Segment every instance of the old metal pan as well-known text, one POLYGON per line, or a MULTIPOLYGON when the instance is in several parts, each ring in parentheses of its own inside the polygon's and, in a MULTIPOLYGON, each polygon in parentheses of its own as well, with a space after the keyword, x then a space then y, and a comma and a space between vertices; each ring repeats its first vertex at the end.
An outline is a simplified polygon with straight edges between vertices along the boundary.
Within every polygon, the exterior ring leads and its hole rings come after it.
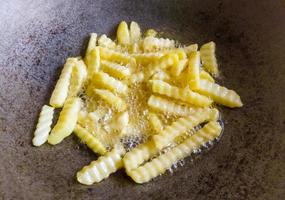
POLYGON ((94 1, 56 0, 33 0, 27 1, 12 0, 1 2, 0 9, 0 199, 155 199, 284 199, 285 177, 284 137, 285 113, 285 6, 284 1, 272 0, 249 0, 245 1, 207 0, 202 1, 194 0, 151 0, 147 1, 133 0, 98 0, 94 1), (79 145, 74 136, 67 138, 62 144, 55 146, 44 145, 40 148, 32 147, 31 141, 36 122, 41 106, 47 103, 66 57, 78 55, 83 51, 90 32, 114 34, 116 26, 120 20, 137 21, 144 28, 154 27, 171 37, 177 38, 182 42, 188 44, 193 41, 201 44, 213 39, 217 44, 217 55, 223 77, 217 81, 236 90, 242 97, 245 106, 240 109, 221 108, 225 122, 225 132, 220 142, 209 151, 203 153, 192 162, 187 158, 184 167, 180 167, 172 174, 161 176, 144 185, 137 185, 121 171, 101 183, 90 186, 79 185, 75 178, 75 172, 96 158, 94 154, 79 145))

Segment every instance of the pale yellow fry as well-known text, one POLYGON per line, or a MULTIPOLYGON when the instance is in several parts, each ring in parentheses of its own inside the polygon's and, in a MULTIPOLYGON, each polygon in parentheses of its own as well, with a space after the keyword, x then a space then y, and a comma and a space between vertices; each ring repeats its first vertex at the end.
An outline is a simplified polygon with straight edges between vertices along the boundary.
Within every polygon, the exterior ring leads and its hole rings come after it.
POLYGON ((143 162, 148 160, 153 156, 158 153, 158 151, 152 141, 149 141, 142 144, 140 144, 136 147, 127 152, 123 159, 124 166, 126 170, 127 171, 131 171, 131 170, 136 168, 143 163, 143 162))
POLYGON ((108 146, 104 139, 104 138, 107 133, 105 132, 104 131, 101 122, 100 124, 100 119, 102 119, 104 115, 97 110, 96 111, 88 113, 84 119, 82 121, 78 119, 78 123, 88 130, 88 132, 92 133, 96 137, 102 142, 103 142, 105 146, 108 146))
POLYGON ((56 108, 58 108, 62 107, 68 95, 68 90, 69 88, 72 71, 77 59, 75 58, 68 58, 64 66, 60 76, 57 82, 50 99, 50 105, 56 108))
POLYGON ((212 102, 212 100, 207 97, 201 95, 186 88, 179 88, 175 86, 173 86, 167 83, 160 80, 153 80, 151 81, 152 85, 152 90, 155 94, 156 93, 167 96, 172 98, 181 100, 188 103, 198 106, 209 106, 212 102))
MULTIPOLYGON (((163 70, 159 70, 155 72, 151 78, 153 80, 159 80, 166 81, 170 81, 171 78, 168 73, 163 70)), ((151 70, 150 74, 150 76, 152 72, 153 73, 151 70)))
POLYGON ((119 94, 125 95, 128 93, 128 89, 127 85, 120 81, 110 76, 106 73, 102 72, 95 72, 92 78, 92 82, 95 86, 105 88, 103 89, 108 89, 119 94))
POLYGON ((200 73, 200 79, 206 80, 213 83, 215 82, 214 78, 207 72, 203 70, 201 70, 200 73))
POLYGON ((141 31, 140 27, 137 22, 132 21, 130 24, 130 34, 131 42, 134 43, 139 41, 141 37, 141 31))
POLYGON ((141 51, 140 48, 140 42, 135 42, 137 43, 134 43, 130 46, 129 51, 131 53, 139 53, 141 51))
POLYGON ((174 65, 178 65, 179 59, 178 55, 174 53, 169 53, 161 57, 158 61, 153 63, 154 64, 150 64, 149 68, 156 69, 166 69, 174 65))
POLYGON ((103 115, 102 117, 103 113, 101 111, 97 110, 96 111, 88 113, 89 114, 80 112, 78 118, 78 123, 83 127, 90 133, 96 137, 101 142, 104 147, 110 147, 117 143, 118 138, 115 137, 117 134, 116 135, 108 133, 103 129, 102 124, 99 123, 99 120, 102 119, 103 115))
POLYGON ((183 159, 191 154, 195 150, 200 148, 208 142, 212 141, 220 135, 222 129, 220 125, 216 122, 210 122, 204 126, 204 127, 188 138, 183 142, 177 146, 162 154, 143 165, 139 167, 132 170, 128 170, 127 173, 136 183, 143 183, 147 182, 161 174, 165 173, 166 170, 170 168, 173 164, 178 162, 179 160, 183 159))
POLYGON ((150 36, 149 36, 145 38, 144 37, 143 44, 143 48, 145 52, 157 51, 157 50, 173 48, 175 47, 175 43, 174 40, 167 39, 163 38, 158 38, 150 36))
POLYGON ((54 112, 54 108, 46 105, 44 105, 41 110, 36 129, 34 133, 34 137, 32 141, 34 146, 39 146, 43 144, 47 141, 49 133, 51 129, 51 126, 54 112))
POLYGON ((118 52, 107 48, 101 47, 100 48, 100 53, 101 59, 107 60, 109 61, 116 62, 121 64, 128 65, 130 63, 135 62, 131 56, 125 53, 118 52))
POLYGON ((126 67, 116 63, 104 60, 101 60, 101 67, 103 70, 105 72, 117 78, 122 78, 122 79, 130 76, 131 73, 129 68, 126 67))
POLYGON ((215 50, 216 46, 214 42, 210 42, 201 46, 200 50, 202 63, 204 68, 213 75, 216 76, 218 76, 219 72, 218 69, 217 58, 216 60, 215 50))
POLYGON ((110 91, 101 89, 95 89, 95 93, 98 95, 104 100, 111 106, 118 111, 121 112, 125 110, 126 110, 127 106, 123 99, 122 99, 114 94, 110 91))
POLYGON ((109 38, 104 34, 100 36, 98 40, 98 45, 102 47, 113 49, 116 49, 116 43, 109 38))
POLYGON ((192 107, 178 104, 172 101, 165 98, 160 97, 153 95, 152 94, 148 101, 148 106, 154 110, 157 111, 161 112, 168 115, 183 116, 189 116, 194 113, 197 112, 199 112, 204 109, 202 108, 196 107, 192 107))
POLYGON ((156 133, 160 133, 163 129, 163 124, 161 120, 160 119, 157 114, 150 112, 148 118, 149 116, 149 122, 152 128, 156 133))
POLYGON ((155 52, 157 53, 139 53, 131 54, 132 57, 136 59, 137 64, 146 65, 150 63, 154 62, 160 59, 164 54, 160 52, 155 52))
POLYGON ((143 72, 137 72, 139 73, 135 73, 130 76, 130 82, 131 84, 140 83, 144 81, 145 77, 143 72))
POLYGON ((68 94, 68 98, 77 96, 78 92, 81 90, 84 83, 87 77, 87 70, 85 65, 83 61, 84 60, 77 60, 77 61, 74 66, 72 72, 72 74, 70 82, 69 90, 68 94))
POLYGON ((145 37, 150 37, 148 36, 152 37, 156 37, 158 33, 156 30, 152 29, 148 29, 145 33, 145 35, 144 33, 145 37))
POLYGON ((187 57, 187 55, 184 49, 180 48, 177 48, 169 50, 170 53, 174 53, 178 55, 180 61, 181 60, 188 58, 187 57))
POLYGON ((77 120, 81 105, 81 99, 77 97, 75 98, 71 98, 66 101, 61 112, 60 113, 58 120, 56 124, 52 130, 48 138, 48 143, 54 145, 60 143, 63 139, 71 134, 74 129, 76 125, 77 120))
POLYGON ((200 65, 200 52, 196 51, 194 51, 189 54, 188 66, 187 71, 187 82, 188 82, 191 89, 194 90, 198 88, 199 87, 200 77, 200 69, 199 71, 200 65))
POLYGON ((129 45, 131 40, 130 35, 130 34, 127 23, 124 21, 122 21, 119 25, 117 31, 117 35, 118 43, 121 45, 129 45))
POLYGON ((177 66, 179 62, 179 59, 177 54, 173 53, 167 53, 158 60, 154 62, 149 64, 148 69, 148 77, 154 76, 153 75, 157 72, 158 72, 162 70, 166 70, 172 66, 177 66))
POLYGON ((88 70, 88 78, 91 78, 95 72, 98 72, 100 68, 100 52, 99 47, 96 47, 90 51, 85 57, 85 62, 87 66, 88 70))
POLYGON ((115 115, 113 117, 110 124, 111 129, 120 133, 128 126, 129 120, 129 115, 127 111, 123 112, 122 112, 115 115))
POLYGON ((183 48, 173 48, 171 49, 163 49, 159 51, 155 52, 157 53, 161 53, 166 54, 173 53, 177 55, 180 61, 181 60, 186 59, 187 57, 187 55, 183 48))
POLYGON ((81 110, 80 110, 78 114, 78 116, 77 123, 85 127, 85 121, 87 117, 88 113, 87 111, 81 110))
POLYGON ((209 121, 214 113, 217 113, 216 109, 211 109, 207 108, 198 112, 194 113, 190 116, 180 118, 176 121, 174 122, 170 125, 165 127, 162 132, 158 134, 153 136, 153 139, 156 146, 160 150, 172 143, 173 143, 175 138, 181 135, 187 131, 192 129, 196 126, 206 121, 209 121))
POLYGON ((95 153, 97 153, 101 155, 104 155, 107 151, 105 147, 100 141, 100 140, 93 135, 94 134, 89 133, 86 129, 81 126, 77 124, 75 127, 74 132, 77 137, 84 143, 95 153))
POLYGON ((184 47, 184 51, 185 51, 188 56, 190 52, 197 51, 198 49, 198 45, 196 44, 191 44, 191 45, 184 47))
POLYGON ((77 171, 77 178, 78 182, 79 182, 86 185, 91 185, 96 182, 97 183, 109 177, 110 174, 115 172, 119 169, 123 167, 122 157, 125 153, 125 151, 123 147, 119 147, 121 148, 115 148, 111 151, 107 153, 103 156, 99 157, 98 160, 92 162, 87 166, 83 167, 78 173, 77 171))
POLYGON ((92 51, 90 50, 96 49, 94 48, 98 45, 96 45, 97 41, 97 35, 96 33, 92 33, 91 32, 90 37, 86 51, 86 55, 90 53, 92 51))
POLYGON ((180 59, 177 65, 173 65, 171 68, 171 75, 175 76, 179 76, 184 69, 186 68, 188 61, 187 59, 182 59, 181 61, 180 59))
POLYGON ((234 107, 242 107, 243 105, 239 95, 234 91, 221 86, 215 83, 210 82, 206 80, 200 80, 200 85, 198 89, 197 88, 197 92, 210 97, 211 98, 217 103, 225 106, 233 108, 234 107))
POLYGON ((98 113, 94 111, 95 112, 91 112, 84 115, 82 119, 80 112, 79 115, 78 119, 78 123, 88 130, 88 131, 97 135, 97 128, 98 128, 97 126, 99 121, 101 117, 98 113))

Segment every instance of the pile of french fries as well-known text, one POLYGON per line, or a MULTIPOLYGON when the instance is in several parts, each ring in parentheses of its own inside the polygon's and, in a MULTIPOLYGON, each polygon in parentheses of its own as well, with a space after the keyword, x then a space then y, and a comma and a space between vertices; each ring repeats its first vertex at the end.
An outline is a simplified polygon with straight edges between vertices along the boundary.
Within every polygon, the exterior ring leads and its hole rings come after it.
POLYGON ((160 37, 154 29, 149 29, 142 35, 140 26, 135 22, 131 22, 130 26, 124 20, 118 25, 117 36, 115 42, 104 34, 99 37, 92 32, 84 58, 78 57, 72 57, 67 59, 50 99, 49 105, 43 105, 34 135, 33 142, 34 146, 39 146, 47 142, 52 145, 58 144, 73 133, 95 153, 101 157, 81 169, 77 174, 77 179, 80 183, 88 185, 102 181, 121 168, 125 168, 126 173, 137 183, 143 183, 147 182, 168 170, 171 166, 220 136, 222 129, 221 125, 218 121, 219 113, 215 105, 218 104, 233 108, 242 106, 241 99, 237 93, 215 83, 215 78, 219 76, 218 66, 215 54, 215 42, 210 42, 203 45, 198 49, 198 44, 184 46, 171 39, 160 37), (139 136, 140 145, 127 147, 123 139, 133 135, 139 136), (52 128, 54 109, 61 109, 58 120, 52 128))

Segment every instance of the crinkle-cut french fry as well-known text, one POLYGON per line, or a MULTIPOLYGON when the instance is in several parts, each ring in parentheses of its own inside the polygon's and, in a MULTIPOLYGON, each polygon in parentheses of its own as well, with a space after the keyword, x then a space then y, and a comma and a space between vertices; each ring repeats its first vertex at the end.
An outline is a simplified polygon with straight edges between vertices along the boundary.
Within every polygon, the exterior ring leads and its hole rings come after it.
POLYGON ((239 95, 234 91, 221 86, 215 83, 210 82, 206 80, 200 80, 200 85, 198 89, 197 90, 198 93, 208 96, 212 99, 217 103, 225 106, 233 108, 236 107, 242 107, 243 105, 239 95))
MULTIPOLYGON (((87 84, 87 88, 86 88, 85 92, 88 97, 92 97, 94 94, 94 88, 95 88, 93 84, 91 83, 93 82, 89 82, 89 84, 87 84)), ((89 103, 91 103, 91 104, 95 106, 96 104, 97 103, 93 101, 89 103)))
MULTIPOLYGON (((169 81, 171 78, 168 73, 163 70, 159 70, 155 72, 151 78, 152 80, 156 80, 169 81)), ((150 72, 150 74, 152 73, 154 72, 150 72)))
POLYGON ((85 124, 84 124, 88 114, 88 112, 83 110, 80 110, 78 114, 78 116, 77 123, 83 126, 85 126, 85 124))
POLYGON ((85 62, 87 66, 88 73, 88 77, 91 78, 95 72, 98 72, 100 68, 100 52, 99 47, 96 47, 90 51, 86 56, 85 58, 85 62))
POLYGON ((158 60, 154 62, 149 64, 148 69, 148 77, 154 76, 153 75, 157 72, 158 72, 162 70, 166 70, 170 67, 173 66, 177 66, 179 62, 179 59, 177 54, 171 53, 167 53, 158 60))
POLYGON ((130 35, 130 34, 127 23, 124 21, 122 21, 119 25, 117 31, 117 35, 118 43, 121 45, 129 45, 131 40, 130 35))
POLYGON ((115 147, 112 151, 108 152, 103 156, 99 157, 97 161, 92 161, 89 165, 82 168, 77 174, 77 178, 78 182, 79 182, 86 185, 91 185, 96 182, 97 183, 109 177, 109 175, 115 172, 119 169, 123 167, 122 157, 125 153, 125 151, 123 147, 115 147))
POLYGON ((89 113, 80 111, 78 115, 78 117, 77 124, 78 124, 83 127, 87 129, 87 131, 93 134, 96 134, 97 136, 97 131, 99 127, 98 126, 98 122, 100 119, 100 118, 97 113, 93 112, 91 112, 89 113))
POLYGON ((117 125, 116 126, 118 127, 115 127, 119 130, 122 130, 123 129, 128 125, 129 121, 129 115, 127 111, 123 113, 121 113, 116 117, 116 121, 117 125))
POLYGON ((130 34, 131 42, 134 43, 139 41, 141 37, 141 31, 140 27, 137 22, 132 21, 130 24, 130 34))
POLYGON ((91 113, 97 116, 96 117, 96 118, 101 119, 105 116, 110 112, 110 108, 104 107, 100 107, 96 109, 92 112, 91 113))
MULTIPOLYGON (((188 80, 188 73, 186 69, 182 71, 179 76, 175 77, 172 77, 174 81, 173 83, 175 83, 177 87, 182 88, 187 88, 189 87, 188 80)), ((188 67, 188 59, 186 65, 185 69, 186 68, 188 67)))
POLYGON ((196 44, 191 44, 191 45, 184 47, 184 51, 187 52, 185 53, 189 55, 190 52, 197 51, 198 49, 198 45, 196 44))
POLYGON ((119 113, 113 117, 111 122, 110 125, 112 129, 118 132, 120 132, 128 126, 129 120, 129 115, 127 111, 126 111, 122 113, 119 113))
POLYGON ((116 62, 120 64, 122 63, 122 64, 126 65, 132 62, 134 62, 133 58, 129 55, 128 54, 115 51, 114 50, 102 47, 100 47, 100 53, 101 59, 107 60, 109 61, 116 62))
POLYGON ((176 47, 175 46, 175 41, 173 40, 162 38, 158 38, 150 36, 144 38, 143 43, 143 47, 144 51, 148 52, 155 51, 162 49, 167 49, 176 47))
POLYGON ((186 68, 188 61, 187 59, 182 59, 181 61, 180 59, 177 65, 173 65, 171 68, 171 75, 175 76, 179 76, 184 69, 186 68))
POLYGON ((156 37, 158 33, 156 30, 152 29, 148 29, 145 33, 145 35, 144 33, 145 37, 156 37))
POLYGON ((160 97, 153 95, 152 94, 148 101, 148 106, 154 110, 157 111, 170 115, 181 116, 188 116, 196 112, 199 112, 204 109, 203 108, 197 107, 192 107, 178 104, 172 101, 165 98, 160 97))
POLYGON ((208 142, 212 141, 220 135, 222 129, 218 122, 210 122, 207 124, 193 135, 189 137, 183 142, 165 153, 153 159, 142 166, 132 170, 127 171, 127 174, 137 183, 143 183, 147 182, 161 174, 165 173, 165 171, 171 167, 171 165, 188 156, 195 150, 200 148, 208 142))
POLYGON ((202 63, 204 68, 213 75, 216 76, 218 76, 219 72, 218 69, 217 58, 216 60, 215 50, 216 46, 214 42, 210 42, 201 46, 200 50, 202 63))
POLYGON ((129 49, 130 53, 134 53, 135 54, 140 52, 141 51, 140 48, 140 43, 136 42, 137 43, 133 43, 130 47, 129 49))
POLYGON ((209 121, 218 121, 220 116, 220 111, 219 113, 218 109, 215 108, 214 110, 213 108, 210 114, 209 121))
POLYGON ((95 112, 92 112, 88 113, 87 117, 92 124, 98 123, 101 117, 99 113, 94 111, 95 112))
POLYGON ((72 74, 70 82, 69 90, 68 94, 68 98, 73 97, 75 97, 81 89, 87 77, 87 70, 85 65, 83 61, 82 60, 78 60, 74 66, 72 72, 72 74))
POLYGON ((95 86, 105 88, 103 89, 108 89, 113 91, 119 94, 125 95, 128 93, 128 89, 127 85, 126 85, 122 82, 110 76, 106 73, 102 72, 95 72, 92 78, 92 82, 95 86))
POLYGON ((206 80, 213 83, 215 82, 214 78, 207 72, 203 70, 201 70, 200 73, 200 79, 206 80))
POLYGON ((156 93, 170 97, 176 99, 178 99, 191 104, 193 105, 205 107, 203 106, 209 106, 212 102, 212 100, 207 97, 194 92, 187 88, 179 88, 171 85, 167 83, 160 80, 153 80, 151 81, 152 85, 152 90, 155 94, 156 93))
POLYGON ((132 57, 135 58, 136 62, 139 64, 146 65, 150 63, 154 62, 160 59, 164 54, 160 52, 155 52, 157 53, 139 53, 131 54, 132 57))
POLYGON ((113 40, 109 38, 104 34, 100 36, 98 40, 98 45, 102 47, 113 49, 116 49, 116 44, 113 40))
POLYGON ((155 113, 151 112, 148 117, 149 118, 149 122, 152 128, 156 133, 160 133, 163 129, 163 124, 159 117, 155 113))
POLYGON ((194 113, 190 116, 180 118, 176 121, 174 122, 170 125, 165 127, 162 132, 158 134, 153 136, 153 140, 157 148, 161 150, 162 149, 172 143, 173 143, 175 138, 181 135, 187 131, 192 129, 196 126, 206 121, 209 121, 213 116, 213 112, 217 114, 217 109, 213 109, 205 108, 205 109, 198 112, 194 113))
POLYGON ((101 155, 104 155, 107 151, 105 147, 100 141, 98 138, 97 138, 92 134, 88 132, 88 130, 77 124, 75 127, 74 132, 77 137, 84 143, 95 153, 97 153, 101 155))
POLYGON ((123 99, 122 99, 111 92, 112 91, 100 89, 95 89, 95 93, 101 97, 104 100, 111 106, 115 108, 114 109, 120 112, 126 110, 127 106, 123 99))
POLYGON ((60 76, 57 82, 50 99, 50 105, 56 108, 58 108, 62 107, 68 95, 68 90, 69 88, 72 71, 77 59, 75 58, 68 58, 64 66, 60 76))
POLYGON ((121 134, 119 134, 115 132, 107 132, 106 127, 102 127, 102 125, 98 130, 96 136, 97 134, 97 136, 104 145, 108 148, 114 147, 116 144, 120 143, 121 134))
POLYGON ((96 49, 94 48, 98 45, 96 45, 97 41, 97 34, 95 33, 91 33, 90 36, 89 43, 88 41, 88 46, 86 50, 86 55, 90 53, 92 51, 90 50, 96 49))
POLYGON ((40 146, 46 142, 48 138, 49 133, 51 129, 51 126, 54 112, 54 108, 46 105, 44 105, 41 110, 36 129, 34 133, 34 137, 32 141, 34 146, 40 146))
POLYGON ((103 71, 117 78, 122 78, 122 79, 130 76, 131 73, 129 68, 126 67, 116 63, 107 61, 105 60, 101 60, 101 67, 103 71))
POLYGON ((116 138, 117 134, 112 134, 108 133, 103 129, 102 124, 99 123, 99 120, 102 119, 103 112, 101 112, 98 110, 96 110, 96 111, 88 113, 89 114, 80 112, 78 118, 78 124, 83 127, 90 133, 94 135, 104 146, 105 147, 110 147, 114 146, 114 144, 118 143, 118 138, 116 138))
POLYGON ((175 53, 178 55, 178 56, 180 60, 188 58, 187 57, 187 55, 185 51, 183 50, 185 49, 177 48, 169 51, 175 53))
POLYGON ((74 129, 76 125, 77 120, 81 105, 81 99, 77 97, 73 98, 71 98, 66 101, 61 112, 60 113, 58 120, 56 124, 52 130, 48 138, 48 143, 54 145, 60 143, 63 139, 71 134, 74 129))
POLYGON ((139 83, 143 82, 145 77, 144 78, 144 73, 142 72, 137 72, 139 73, 135 73, 130 76, 130 83, 132 84, 139 83))
POLYGON ((194 51, 189 54, 188 66, 187 71, 187 77, 190 88, 193 90, 197 89, 199 87, 200 77, 200 70, 199 72, 200 66, 200 52, 196 51, 194 51))
POLYGON ((177 55, 179 59, 179 60, 186 59, 187 57, 187 55, 185 51, 183 50, 185 49, 179 48, 176 48, 172 49, 165 49, 158 51, 158 52, 166 54, 168 53, 172 53, 177 54, 177 55))
POLYGON ((178 65, 179 59, 177 54, 173 53, 169 53, 163 56, 158 60, 155 62, 150 64, 149 68, 154 69, 166 69, 174 65, 178 65))
POLYGON ((153 156, 158 153, 158 151, 155 146, 153 142, 151 140, 141 144, 140 144, 136 147, 132 149, 128 152, 125 155, 123 159, 124 166, 127 172, 132 170, 136 168, 142 164, 143 162, 148 160, 153 156))

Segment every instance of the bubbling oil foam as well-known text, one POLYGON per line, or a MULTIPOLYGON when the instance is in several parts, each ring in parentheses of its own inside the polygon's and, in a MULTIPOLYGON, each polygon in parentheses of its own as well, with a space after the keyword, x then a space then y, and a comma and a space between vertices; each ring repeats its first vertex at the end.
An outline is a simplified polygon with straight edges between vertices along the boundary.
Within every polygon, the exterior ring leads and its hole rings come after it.
MULTIPOLYGON (((79 95, 83 102, 82 110, 83 110, 89 113, 94 111, 99 118, 98 123, 103 130, 102 131, 107 134, 103 136, 99 136, 100 133, 97 132, 98 137, 100 140, 106 147, 111 148, 122 143, 127 149, 134 148, 137 144, 141 143, 147 139, 152 134, 152 130, 148 122, 148 110, 147 101, 151 93, 151 90, 145 82, 136 83, 129 86, 129 91, 128 95, 125 99, 127 106, 127 111, 129 115, 129 122, 127 126, 122 134, 114 131, 110 125, 111 121, 117 113, 113 108, 94 94, 88 96, 84 90, 88 88, 85 86, 79 95)), ((96 133, 93 134, 96 135, 96 133)))

